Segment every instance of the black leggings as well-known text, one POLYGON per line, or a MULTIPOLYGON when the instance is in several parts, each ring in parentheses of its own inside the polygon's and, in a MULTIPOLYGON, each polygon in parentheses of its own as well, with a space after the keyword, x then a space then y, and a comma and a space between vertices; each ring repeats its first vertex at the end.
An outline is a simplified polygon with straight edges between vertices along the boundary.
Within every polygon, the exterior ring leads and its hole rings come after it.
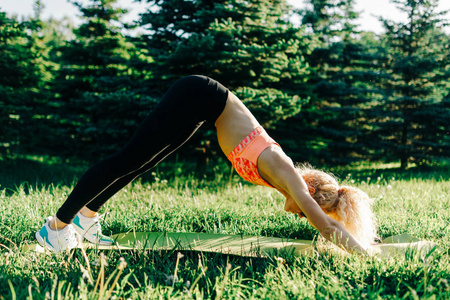
POLYGON ((205 121, 215 122, 225 108, 228 96, 228 90, 215 80, 202 76, 195 75, 183 78, 175 82, 169 89, 162 100, 146 118, 129 141, 121 150, 92 166, 81 178, 72 192, 56 214, 59 220, 69 224, 81 208, 85 206, 94 211, 98 211, 104 203, 118 191, 134 179, 152 168, 186 142, 205 121))

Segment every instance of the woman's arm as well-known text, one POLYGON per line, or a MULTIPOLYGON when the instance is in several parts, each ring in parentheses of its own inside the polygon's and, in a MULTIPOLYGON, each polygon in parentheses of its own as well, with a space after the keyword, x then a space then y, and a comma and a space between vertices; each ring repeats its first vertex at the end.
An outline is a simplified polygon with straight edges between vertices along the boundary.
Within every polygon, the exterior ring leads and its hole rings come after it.
POLYGON ((294 166, 291 159, 285 155, 283 151, 277 147, 270 147, 261 154, 258 160, 258 169, 261 176, 286 196, 287 200, 292 199, 306 216, 313 227, 315 227, 323 237, 341 247, 351 253, 362 254, 366 254, 367 250, 361 246, 357 240, 348 232, 342 224, 326 215, 309 193, 308 188, 305 182, 294 166))

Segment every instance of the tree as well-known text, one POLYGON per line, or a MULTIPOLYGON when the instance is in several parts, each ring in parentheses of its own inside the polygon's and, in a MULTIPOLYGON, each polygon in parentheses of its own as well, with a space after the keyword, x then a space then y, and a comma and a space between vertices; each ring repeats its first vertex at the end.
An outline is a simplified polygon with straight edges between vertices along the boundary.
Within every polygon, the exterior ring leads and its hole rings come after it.
POLYGON ((448 157, 450 146, 448 134, 450 112, 448 102, 449 86, 448 82, 449 71, 450 48, 448 43, 449 39, 442 29, 447 22, 443 17, 446 12, 437 12, 438 0, 394 0, 398 8, 408 16, 405 23, 382 19, 386 31, 384 41, 389 53, 389 69, 390 77, 386 79, 381 87, 389 91, 387 95, 376 110, 378 115, 374 124, 373 134, 378 138, 378 148, 382 150, 387 160, 400 160, 402 168, 407 168, 409 161, 418 164, 428 164, 441 157, 448 157))
POLYGON ((171 0, 169 1, 151 1, 159 10, 153 9, 144 15, 141 22, 153 30, 147 41, 148 49, 156 63, 152 64, 155 86, 164 86, 163 90, 175 80, 182 76, 197 73, 208 75, 222 82, 242 96, 244 101, 252 99, 259 106, 269 107, 275 105, 280 107, 278 113, 284 112, 284 116, 298 113, 300 98, 294 96, 303 88, 307 91, 305 83, 309 70, 303 58, 302 52, 306 46, 301 43, 302 31, 288 23, 286 17, 289 12, 289 8, 284 1, 215 1, 199 0, 195 1, 171 0))
MULTIPOLYGON (((281 120, 298 114, 303 101, 308 98, 310 90, 306 82, 310 71, 303 55, 308 48, 303 39, 303 29, 297 28, 288 22, 291 9, 284 1, 253 0, 247 1, 234 0, 226 1, 196 0, 192 1, 180 0, 166 0, 162 1, 149 1, 153 6, 142 18, 141 24, 152 32, 143 40, 155 62, 150 66, 153 78, 150 83, 153 91, 164 92, 171 83, 183 76, 193 74, 202 74, 212 77, 225 85, 239 97, 268 129, 276 128, 281 120)), ((210 136, 202 136, 203 143, 207 145, 210 136)))
POLYGON ((334 163, 349 163, 367 158, 371 150, 365 139, 367 127, 367 111, 377 99, 380 99, 382 92, 373 84, 379 80, 383 51, 379 42, 372 33, 358 31, 356 22, 359 15, 354 9, 354 0, 309 0, 307 4, 307 8, 301 12, 303 24, 308 27, 311 34, 309 39, 316 44, 311 54, 307 56, 307 60, 314 69, 313 75, 309 82, 314 88, 315 93, 310 102, 305 106, 301 116, 304 121, 301 126, 309 133, 304 137, 319 155, 315 156, 323 162, 334 163))
POLYGON ((65 45, 57 49, 59 54, 58 61, 61 66, 55 81, 54 89, 56 97, 53 103, 56 109, 55 119, 57 123, 55 131, 49 142, 52 146, 55 154, 77 157, 90 160, 95 160, 117 150, 133 132, 146 113, 155 101, 142 93, 142 81, 146 76, 143 72, 137 71, 133 64, 148 60, 147 56, 142 58, 141 54, 122 32, 123 26, 120 19, 127 11, 116 7, 116 0, 92 0, 86 5, 75 3, 83 15, 84 22, 78 27, 74 29, 74 39, 67 41, 65 45))
POLYGON ((37 19, 20 22, 7 16, 5 12, 0 12, 0 125, 2 129, 2 134, 0 138, 0 152, 12 154, 22 153, 30 151, 37 145, 38 137, 43 129, 39 120, 45 118, 41 111, 42 105, 45 101, 48 85, 51 80, 51 66, 47 56, 48 52, 40 38, 41 22, 37 19))

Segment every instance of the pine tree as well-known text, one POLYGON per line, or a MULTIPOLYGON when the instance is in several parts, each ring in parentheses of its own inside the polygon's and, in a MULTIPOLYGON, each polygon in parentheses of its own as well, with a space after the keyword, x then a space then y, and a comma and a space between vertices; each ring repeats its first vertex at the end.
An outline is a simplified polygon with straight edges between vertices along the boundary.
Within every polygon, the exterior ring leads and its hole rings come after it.
POLYGON ((57 76, 54 89, 56 93, 54 104, 58 109, 56 118, 59 124, 52 141, 54 153, 94 160, 116 151, 129 137, 135 129, 155 100, 142 94, 142 87, 141 83, 145 76, 144 72, 136 71, 133 64, 148 58, 140 58, 141 54, 122 32, 121 18, 127 11, 116 7, 116 0, 91 0, 88 5, 76 4, 83 15, 84 22, 78 27, 74 29, 74 39, 67 42, 64 46, 57 49, 60 56, 58 60, 61 66, 57 76))
POLYGON ((312 32, 310 39, 316 43, 314 49, 307 59, 315 71, 309 83, 314 86, 315 95, 309 103, 305 105, 302 117, 305 121, 302 127, 312 134, 306 137, 324 162, 343 163, 349 163, 366 158, 370 151, 364 137, 367 126, 366 121, 367 110, 377 98, 381 98, 380 91, 372 84, 377 81, 380 75, 380 63, 383 59, 380 44, 372 33, 358 32, 356 22, 359 14, 354 10, 354 0, 311 0, 307 2, 309 9, 302 11, 302 21, 312 32))
POLYGON ((40 38, 41 22, 37 19, 32 19, 21 22, 9 17, 5 13, 0 11, 0 125, 2 132, 0 139, 0 153, 14 154, 25 153, 35 150, 40 132, 44 130, 39 120, 47 117, 41 113, 42 104, 48 95, 46 89, 51 79, 51 65, 48 60, 47 51, 40 38))
MULTIPOLYGON (((224 84, 248 106, 266 128, 271 129, 276 128, 282 120, 299 113, 302 102, 309 97, 310 89, 306 82, 310 71, 303 55, 308 48, 303 39, 304 34, 303 29, 290 25, 288 16, 293 12, 284 0, 273 1, 209 0, 165 0, 163 1, 149 1, 154 7, 142 17, 142 24, 151 31, 151 35, 146 37, 145 44, 155 63, 150 65, 153 77, 150 83, 153 91, 164 92, 170 84, 180 77, 192 74, 201 74, 209 76, 224 84)), ((203 144, 212 138, 203 136, 203 144)))
MULTIPOLYGON (((284 19, 290 11, 285 1, 216 1, 198 0, 194 1, 178 0, 150 1, 161 9, 154 9, 143 16, 142 22, 153 31, 147 42, 149 52, 155 61, 153 71, 155 86, 164 86, 163 90, 175 80, 183 76, 193 74, 205 74, 222 82, 242 96, 244 101, 252 99, 256 106, 276 106, 280 109, 275 115, 283 110, 285 116, 298 113, 300 98, 294 97, 305 85, 304 81, 309 71, 302 55, 305 46, 301 42, 301 30, 295 28, 284 19)), ((277 112, 271 107, 270 111, 277 112)))
POLYGON ((382 87, 389 91, 388 95, 377 109, 378 113, 377 122, 373 131, 379 141, 378 146, 383 152, 387 160, 400 160, 402 168, 407 168, 410 161, 419 164, 430 164, 437 158, 449 156, 450 149, 448 134, 450 111, 448 105, 449 84, 448 83, 449 73, 448 69, 450 56, 449 37, 442 31, 442 25, 448 22, 443 18, 445 12, 437 12, 438 0, 394 0, 398 8, 407 15, 407 21, 403 23, 390 20, 383 20, 386 31, 384 38, 389 55, 388 61, 390 76, 384 83, 382 87))

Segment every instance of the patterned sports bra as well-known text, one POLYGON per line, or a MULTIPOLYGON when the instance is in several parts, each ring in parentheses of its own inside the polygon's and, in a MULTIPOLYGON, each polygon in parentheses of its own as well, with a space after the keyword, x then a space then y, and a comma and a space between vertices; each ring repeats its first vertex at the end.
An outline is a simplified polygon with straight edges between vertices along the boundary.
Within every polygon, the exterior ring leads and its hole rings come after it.
POLYGON ((258 126, 245 138, 241 142, 227 157, 231 162, 238 174, 244 179, 256 185, 262 185, 273 188, 274 187, 264 180, 260 175, 257 168, 257 161, 260 155, 265 149, 274 144, 280 147, 280 145, 273 140, 261 126, 258 126))

